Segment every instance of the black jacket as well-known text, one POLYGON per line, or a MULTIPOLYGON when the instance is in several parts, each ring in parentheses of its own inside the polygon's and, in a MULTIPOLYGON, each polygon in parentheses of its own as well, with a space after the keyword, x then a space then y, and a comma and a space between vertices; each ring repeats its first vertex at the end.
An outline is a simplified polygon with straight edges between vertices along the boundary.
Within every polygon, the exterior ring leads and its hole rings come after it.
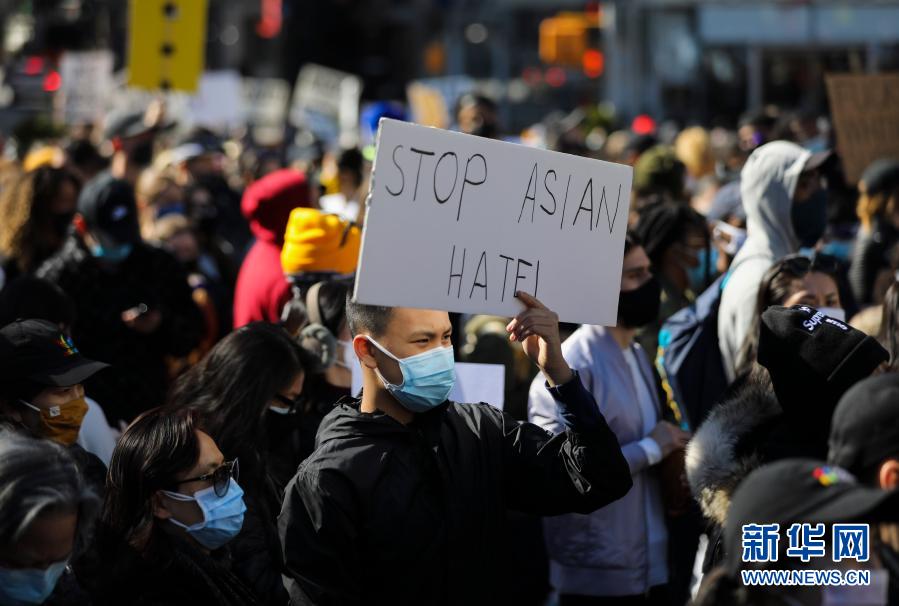
POLYGON ((361 413, 358 400, 344 400, 322 421, 316 450, 301 466, 287 490, 278 524, 289 578, 286 582, 293 604, 456 604, 501 603, 502 588, 496 586, 495 566, 499 558, 505 508, 538 514, 589 513, 625 495, 632 485, 629 469, 614 435, 600 414, 592 397, 577 378, 551 391, 570 410, 591 411, 592 421, 555 436, 534 425, 518 422, 490 406, 447 402, 405 426, 383 413, 361 413))
POLYGON ((206 554, 187 540, 159 532, 154 548, 145 554, 140 554, 109 534, 108 530, 101 526, 101 547, 96 560, 76 570, 80 579, 89 579, 87 586, 95 604, 99 606, 117 606, 125 604, 136 606, 253 606, 259 603, 253 592, 232 573, 229 546, 206 554))
POLYGON ((196 347, 204 329, 201 313, 193 301, 186 274, 174 258, 164 251, 142 244, 136 245, 130 256, 114 271, 104 270, 86 249, 78 236, 72 235, 59 253, 42 266, 37 275, 55 283, 72 298, 76 306, 76 319, 73 329, 74 340, 83 354, 92 359, 109 363, 113 366, 95 375, 85 383, 87 392, 100 403, 110 422, 129 420, 145 410, 162 404, 168 383, 165 356, 183 357, 196 347), (143 335, 127 327, 121 319, 122 312, 142 303, 161 312, 162 322, 158 330, 150 335, 143 335))
POLYGON ((860 229, 856 237, 848 276, 852 292, 858 304, 862 306, 870 305, 878 301, 882 293, 875 292, 879 274, 893 266, 893 256, 896 244, 899 240, 899 234, 888 222, 876 220, 871 230, 860 229))
POLYGON ((234 574, 244 582, 257 597, 260 603, 273 606, 283 606, 288 604, 289 598, 283 582, 283 568, 276 523, 280 500, 270 506, 271 499, 265 499, 259 487, 246 487, 244 497, 247 508, 240 533, 228 545, 234 574))

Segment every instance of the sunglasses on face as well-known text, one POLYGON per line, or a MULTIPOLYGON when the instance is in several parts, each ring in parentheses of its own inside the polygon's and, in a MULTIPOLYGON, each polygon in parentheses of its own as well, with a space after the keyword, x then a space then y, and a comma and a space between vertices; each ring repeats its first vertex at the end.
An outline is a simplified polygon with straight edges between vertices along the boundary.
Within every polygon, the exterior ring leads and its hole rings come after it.
POLYGON ((238 459, 236 458, 230 461, 226 461, 220 466, 212 472, 198 477, 185 479, 178 481, 178 485, 191 482, 211 482, 216 496, 223 497, 227 494, 232 477, 236 482, 239 477, 239 470, 238 459))
POLYGON ((832 256, 824 254, 816 254, 810 258, 803 255, 791 255, 786 257, 781 261, 779 273, 785 270, 792 274, 800 277, 811 272, 818 272, 827 274, 831 276, 835 276, 839 273, 840 267, 840 263, 838 259, 832 256))

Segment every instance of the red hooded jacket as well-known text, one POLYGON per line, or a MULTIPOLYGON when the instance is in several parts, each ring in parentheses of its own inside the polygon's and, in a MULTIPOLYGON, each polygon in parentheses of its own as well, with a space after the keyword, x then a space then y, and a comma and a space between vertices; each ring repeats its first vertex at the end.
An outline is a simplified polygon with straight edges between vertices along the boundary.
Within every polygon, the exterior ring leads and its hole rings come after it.
POLYGON ((234 328, 240 327, 254 321, 278 322, 283 307, 291 296, 290 287, 282 271, 280 256, 284 236, 290 213, 296 207, 310 207, 310 194, 304 173, 289 169, 283 169, 272 173, 253 183, 245 190, 241 203, 241 211, 249 223, 256 241, 244 259, 237 280, 234 301, 234 328))

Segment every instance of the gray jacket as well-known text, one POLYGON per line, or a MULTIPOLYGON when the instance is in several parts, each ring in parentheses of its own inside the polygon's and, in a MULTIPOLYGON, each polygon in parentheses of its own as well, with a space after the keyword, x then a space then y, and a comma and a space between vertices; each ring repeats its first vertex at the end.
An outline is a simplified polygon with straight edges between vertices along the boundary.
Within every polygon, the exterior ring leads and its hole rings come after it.
MULTIPOLYGON (((550 560, 551 582, 560 593, 601 596, 617 596, 642 594, 650 588, 648 548, 647 515, 654 516, 664 529, 664 513, 659 483, 639 442, 643 437, 643 420, 631 371, 617 343, 604 327, 583 325, 562 344, 563 355, 572 368, 578 371, 585 386, 593 395, 610 427, 617 437, 632 474, 633 487, 623 498, 588 515, 570 514, 544 519, 545 536, 550 560)), ((529 420, 554 434, 565 429, 556 406, 544 386, 544 376, 538 375, 531 386, 528 409, 529 420)), ((635 344, 634 350, 656 408, 660 409, 651 368, 642 348, 635 344)))
POLYGON ((733 261, 722 295, 718 316, 718 336, 725 372, 730 382, 734 379, 738 353, 749 330, 755 310, 759 287, 765 273, 779 259, 798 250, 798 241, 794 232, 791 219, 792 199, 801 173, 811 153, 796 144, 784 141, 776 141, 757 148, 747 161, 741 173, 741 194, 747 220, 747 240, 733 261))

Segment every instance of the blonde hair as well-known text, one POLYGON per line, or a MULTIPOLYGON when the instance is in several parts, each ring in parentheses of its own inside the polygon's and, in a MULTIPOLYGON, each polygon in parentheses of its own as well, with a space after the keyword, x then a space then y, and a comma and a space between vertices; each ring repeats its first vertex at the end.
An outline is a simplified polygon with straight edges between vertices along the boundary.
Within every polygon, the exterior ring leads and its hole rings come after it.
POLYGON ((76 194, 80 187, 80 181, 68 170, 43 166, 30 172, 20 173, 14 177, 4 180, 0 187, 0 253, 11 259, 15 259, 21 271, 28 272, 35 270, 37 265, 54 252, 46 240, 47 221, 50 215, 49 207, 66 181, 70 182, 76 189, 76 194))
POLYGON ((708 131, 701 127, 697 126, 685 129, 676 138, 674 147, 676 156, 686 167, 689 175, 696 180, 713 173, 715 167, 710 138, 708 131))
POLYGON ((135 189, 139 220, 142 236, 146 240, 155 240, 155 226, 157 205, 161 196, 167 192, 170 187, 179 187, 173 171, 169 169, 160 169, 148 168, 143 171, 139 177, 135 189))
POLYGON ((871 230, 875 218, 893 214, 898 210, 897 206, 896 191, 868 194, 864 181, 860 181, 858 185, 860 194, 856 208, 856 212, 864 229, 871 230))

